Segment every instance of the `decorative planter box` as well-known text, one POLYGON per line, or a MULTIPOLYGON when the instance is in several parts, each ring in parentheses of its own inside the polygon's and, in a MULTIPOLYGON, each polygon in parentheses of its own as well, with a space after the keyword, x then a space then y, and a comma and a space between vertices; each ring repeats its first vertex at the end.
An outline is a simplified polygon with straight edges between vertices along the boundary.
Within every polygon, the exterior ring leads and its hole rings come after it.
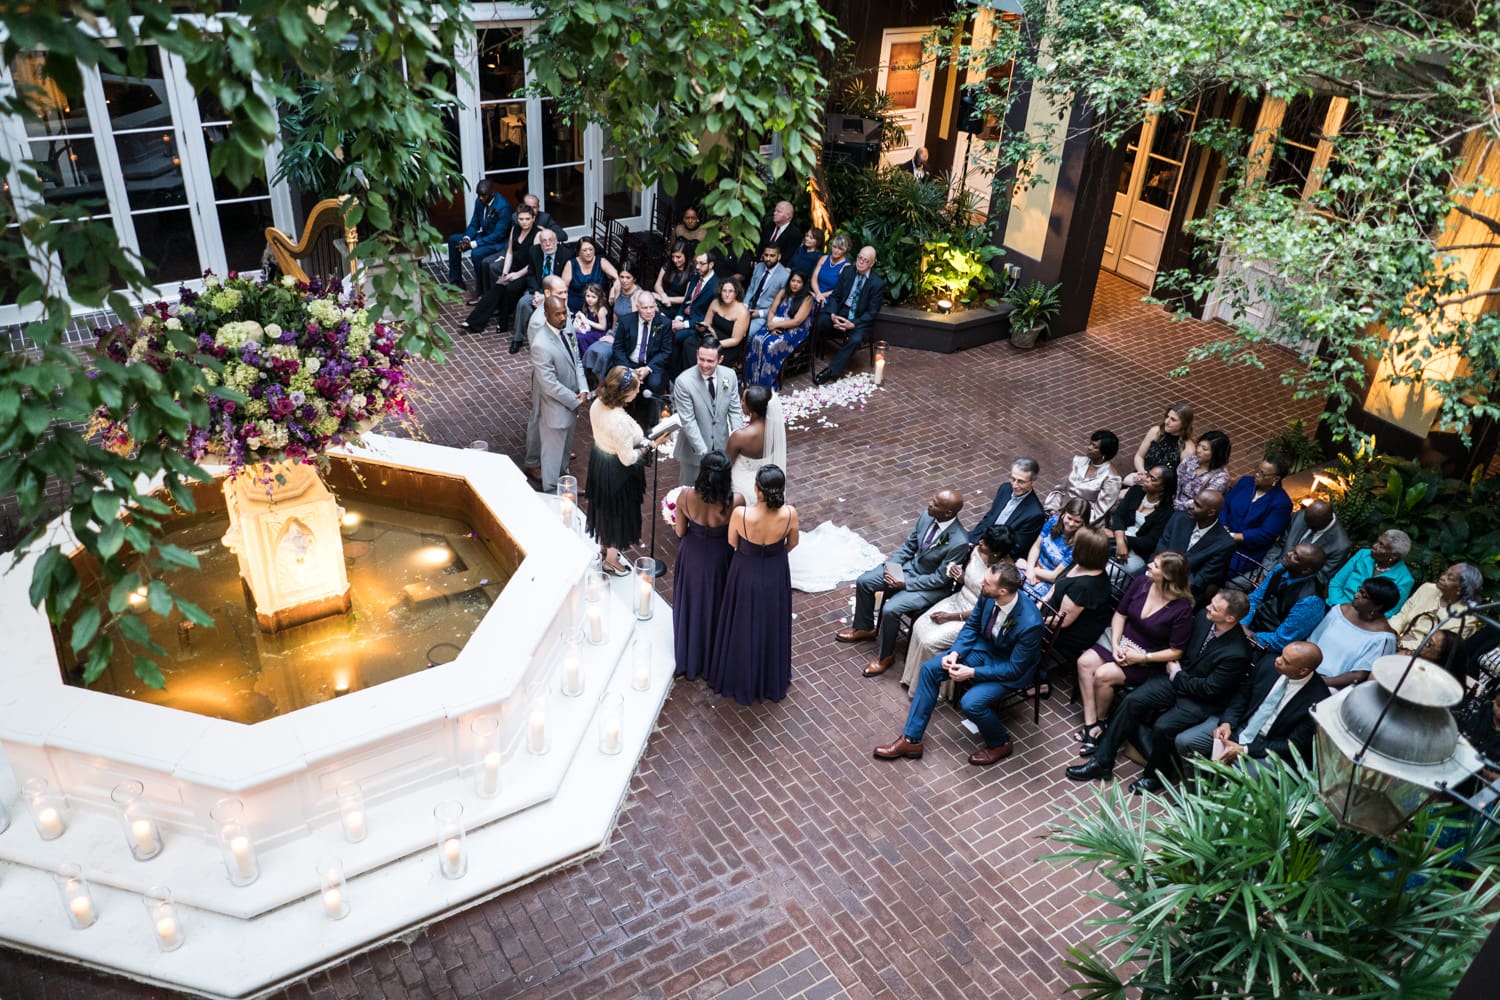
POLYGON ((1009 338, 1010 333, 1009 314, 1013 307, 1006 301, 996 309, 975 308, 947 314, 907 307, 886 305, 879 313, 873 326, 872 336, 893 346, 947 354, 1009 338))

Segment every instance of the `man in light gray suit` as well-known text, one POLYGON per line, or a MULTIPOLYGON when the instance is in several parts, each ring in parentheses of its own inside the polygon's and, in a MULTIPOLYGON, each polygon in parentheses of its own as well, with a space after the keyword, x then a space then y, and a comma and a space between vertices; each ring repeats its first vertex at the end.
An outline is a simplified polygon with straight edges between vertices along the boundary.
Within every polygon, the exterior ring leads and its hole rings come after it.
POLYGON ((762 249, 762 261, 756 264, 749 285, 745 302, 750 312, 751 320, 747 336, 747 343, 764 332, 766 323, 776 296, 785 286, 789 277, 789 271, 780 261, 780 249, 774 244, 769 244, 762 249))
POLYGON ((538 430, 542 487, 544 492, 554 492, 559 476, 566 474, 576 425, 578 408, 587 400, 588 394, 577 343, 571 330, 567 328, 567 312, 565 304, 557 298, 548 296, 543 303, 545 322, 531 346, 533 411, 538 430))
POLYGON ((717 338, 710 334, 703 337, 696 352, 696 366, 681 373, 675 381, 672 396, 674 410, 681 420, 677 452, 682 486, 693 486, 696 481, 702 456, 712 450, 726 448, 729 434, 743 425, 739 383, 733 370, 719 367, 721 353, 717 338))
MULTIPOLYGON (((534 366, 531 381, 531 404, 526 433, 526 451, 523 468, 525 475, 536 484, 542 483, 541 458, 541 439, 539 426, 540 400, 534 366)), ((543 300, 552 298, 564 303, 564 309, 566 313, 566 285, 558 275, 550 275, 540 279, 540 293, 543 300)), ((546 331, 546 312, 538 306, 531 314, 526 326, 524 339, 528 342, 534 342, 532 338, 541 336, 546 331)))

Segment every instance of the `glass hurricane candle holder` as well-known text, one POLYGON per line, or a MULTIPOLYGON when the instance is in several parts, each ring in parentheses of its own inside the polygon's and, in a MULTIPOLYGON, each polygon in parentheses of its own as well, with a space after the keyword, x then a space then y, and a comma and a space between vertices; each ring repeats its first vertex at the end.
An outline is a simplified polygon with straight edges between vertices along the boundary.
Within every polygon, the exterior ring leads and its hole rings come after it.
POLYGON ((874 350, 874 381, 876 385, 882 385, 886 366, 888 344, 884 341, 877 341, 874 350))
POLYGON ((143 901, 154 938, 159 949, 164 952, 172 952, 181 947, 184 940, 183 930, 174 904, 171 889, 161 886, 152 886, 143 897, 143 901))
POLYGON ((457 879, 463 877, 467 871, 466 835, 463 823, 463 805, 457 801, 448 801, 437 804, 433 812, 436 825, 436 838, 440 872, 445 879, 457 879))
POLYGON ((578 697, 584 692, 581 648, 583 643, 583 634, 580 629, 570 628, 563 631, 560 649, 562 678, 561 683, 562 694, 569 697, 578 697))
POLYGON ((85 929, 96 923, 98 912, 87 881, 83 876, 81 867, 72 863, 67 863, 60 866, 54 877, 60 891, 68 921, 74 929, 85 929))
POLYGON ((237 798, 220 799, 210 811, 210 816, 215 828, 216 837, 231 883, 237 886, 247 886, 258 878, 258 861, 249 829, 243 819, 243 803, 237 798))
POLYGON ((651 639, 644 637, 638 637, 633 640, 631 648, 631 687, 637 691, 645 691, 649 689, 651 681, 651 670, 653 655, 653 648, 651 639))
POLYGON ((575 518, 577 507, 578 488, 576 476, 566 475, 559 478, 556 488, 556 493, 558 497, 561 520, 564 527, 570 530, 575 530, 575 518))
POLYGON ((476 793, 483 798, 492 798, 498 795, 500 790, 500 774, 502 759, 499 736, 500 722, 494 716, 480 715, 470 722, 471 741, 476 764, 476 793))
POLYGON ((332 920, 341 920, 351 912, 346 881, 341 861, 334 857, 324 857, 318 862, 316 868, 319 881, 319 900, 325 916, 332 920))
POLYGON ((632 603, 636 620, 641 621, 651 620, 654 614, 656 563, 654 558, 647 556, 636 559, 633 566, 634 572, 634 588, 632 592, 632 603))
POLYGON ((142 800, 144 789, 142 782, 129 780, 117 785, 111 792, 111 799, 117 807, 128 846, 133 857, 138 861, 146 861, 158 855, 162 848, 162 841, 159 827, 142 800))
POLYGON ((615 755, 621 752, 623 744, 623 696, 618 693, 611 693, 602 701, 599 712, 599 748, 601 753, 608 755, 615 755))
POLYGON ((606 644, 608 640, 608 621, 607 606, 608 586, 603 567, 594 567, 589 570, 586 579, 585 590, 583 632, 589 645, 598 646, 606 644))
POLYGON ((52 790, 45 779, 32 778, 25 781, 22 786, 23 796, 38 833, 43 840, 54 840, 66 831, 65 806, 63 797, 52 790))
POLYGON ((548 724, 546 696, 542 693, 531 701, 527 717, 526 733, 527 749, 532 755, 545 755, 550 748, 550 728, 548 724))
POLYGON ((361 843, 367 836, 367 818, 360 785, 354 782, 343 782, 338 786, 337 793, 341 827, 346 841, 350 843, 361 843))

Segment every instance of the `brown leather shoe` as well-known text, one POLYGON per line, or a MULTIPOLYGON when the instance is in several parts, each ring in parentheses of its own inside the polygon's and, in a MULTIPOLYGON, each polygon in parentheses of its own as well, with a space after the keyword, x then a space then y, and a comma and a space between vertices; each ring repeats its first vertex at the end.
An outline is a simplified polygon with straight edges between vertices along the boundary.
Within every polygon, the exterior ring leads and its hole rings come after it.
POLYGON ((924 752, 924 744, 910 742, 902 735, 894 742, 874 748, 873 753, 876 759, 891 760, 905 758, 920 759, 924 752))
POLYGON ((855 629, 852 628, 839 631, 835 637, 837 641, 844 642, 852 642, 869 640, 876 638, 876 632, 871 629, 855 629))
POLYGON ((1013 751, 1013 741, 1009 741, 997 747, 987 747, 970 755, 967 760, 971 765, 982 766, 990 766, 1011 755, 1013 751))
POLYGON ((872 660, 863 670, 863 675, 867 677, 875 677, 882 674, 894 664, 894 655, 884 657, 872 660))

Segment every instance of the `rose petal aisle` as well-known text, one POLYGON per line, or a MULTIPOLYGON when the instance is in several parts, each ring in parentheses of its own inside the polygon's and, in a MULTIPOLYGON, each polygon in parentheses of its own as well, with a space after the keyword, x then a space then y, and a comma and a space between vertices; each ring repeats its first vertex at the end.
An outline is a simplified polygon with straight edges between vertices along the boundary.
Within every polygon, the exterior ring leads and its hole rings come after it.
POLYGON ((787 429, 806 429, 813 426, 833 428, 839 426, 823 412, 835 408, 858 408, 862 413, 867 402, 879 388, 870 372, 849 375, 827 385, 806 388, 780 395, 787 429))

